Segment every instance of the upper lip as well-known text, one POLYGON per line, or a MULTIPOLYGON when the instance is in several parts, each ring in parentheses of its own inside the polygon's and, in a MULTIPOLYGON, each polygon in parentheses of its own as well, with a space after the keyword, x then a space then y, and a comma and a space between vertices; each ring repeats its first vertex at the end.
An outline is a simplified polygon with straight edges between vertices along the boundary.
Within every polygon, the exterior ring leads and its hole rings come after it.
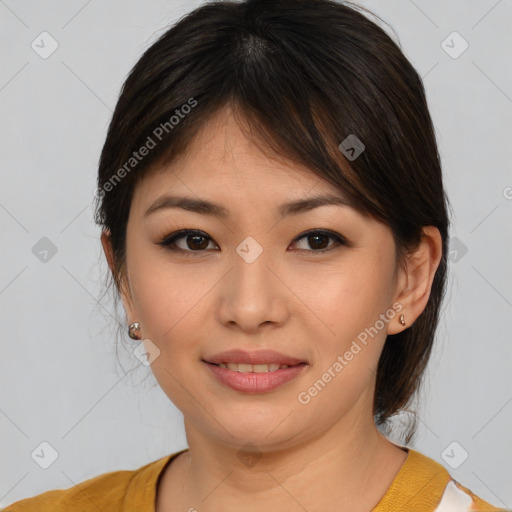
POLYGON ((270 364, 272 363, 291 366, 302 363, 306 363, 306 361, 286 355, 270 349, 262 349, 249 351, 238 349, 232 349, 212 356, 204 359, 207 362, 215 364, 226 363, 255 364, 270 364))

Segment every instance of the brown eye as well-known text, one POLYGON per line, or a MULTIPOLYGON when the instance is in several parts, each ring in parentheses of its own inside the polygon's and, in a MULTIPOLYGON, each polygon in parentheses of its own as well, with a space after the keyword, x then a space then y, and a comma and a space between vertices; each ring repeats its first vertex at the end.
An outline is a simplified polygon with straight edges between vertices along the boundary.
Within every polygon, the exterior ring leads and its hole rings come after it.
POLYGON ((188 252, 201 252, 205 251, 212 240, 209 236, 202 232, 190 230, 181 230, 167 236, 160 242, 158 244, 166 247, 170 250, 188 252))
POLYGON ((327 252, 341 245, 349 245, 341 235, 333 232, 322 230, 313 230, 299 236, 296 240, 296 242, 304 239, 306 243, 311 249, 299 249, 299 252, 310 253, 318 253, 327 252), (334 240, 334 244, 329 245, 329 239, 334 240))
MULTIPOLYGON (((171 251, 193 254, 206 252, 210 243, 213 243, 216 248, 219 248, 206 233, 195 230, 181 230, 170 234, 158 243, 171 251)), ((323 230, 311 230, 296 238, 294 243, 304 240, 307 247, 304 249, 299 249, 298 252, 307 254, 324 253, 332 250, 342 245, 349 246, 349 243, 340 235, 334 232, 323 230), (335 242, 330 244, 330 240, 335 242)))
POLYGON ((201 235, 187 235, 183 238, 185 238, 187 245, 191 250, 196 250, 194 249, 200 250, 205 249, 208 245, 207 237, 205 237, 201 235))

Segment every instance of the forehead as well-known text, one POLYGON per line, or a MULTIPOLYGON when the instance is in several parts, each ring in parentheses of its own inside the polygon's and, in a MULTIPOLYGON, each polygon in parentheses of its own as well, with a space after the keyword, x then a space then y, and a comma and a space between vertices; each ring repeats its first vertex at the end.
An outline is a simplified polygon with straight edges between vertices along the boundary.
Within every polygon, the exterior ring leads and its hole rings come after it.
POLYGON ((292 197, 299 197, 308 193, 326 193, 341 195, 342 191, 319 176, 304 165, 289 158, 277 154, 263 143, 246 120, 238 116, 229 108, 225 107, 217 112, 205 123, 192 140, 184 153, 170 163, 156 165, 143 177, 136 193, 140 196, 151 196, 164 191, 173 191, 188 192, 189 195, 205 193, 228 196, 246 189, 252 190, 255 195, 262 194, 262 199, 281 198, 285 195, 292 197))

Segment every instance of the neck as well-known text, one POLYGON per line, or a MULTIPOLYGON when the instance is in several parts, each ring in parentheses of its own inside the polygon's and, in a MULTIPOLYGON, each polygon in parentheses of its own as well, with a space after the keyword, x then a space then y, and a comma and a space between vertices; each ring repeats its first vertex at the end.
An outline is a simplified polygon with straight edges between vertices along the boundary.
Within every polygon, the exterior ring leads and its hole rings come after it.
MULTIPOLYGON (((367 511, 374 507, 385 493, 405 460, 407 454, 379 433, 372 419, 371 423, 359 421, 346 432, 340 423, 315 438, 279 449, 261 444, 261 448, 251 453, 236 446, 232 446, 216 441, 185 421, 189 451, 182 455, 180 486, 179 492, 186 510, 193 505, 199 510, 206 512, 213 510, 239 510, 254 511, 296 508, 310 510, 331 509, 334 502, 338 512, 349 512, 367 511)), ((173 499, 176 503, 176 492, 173 499)))

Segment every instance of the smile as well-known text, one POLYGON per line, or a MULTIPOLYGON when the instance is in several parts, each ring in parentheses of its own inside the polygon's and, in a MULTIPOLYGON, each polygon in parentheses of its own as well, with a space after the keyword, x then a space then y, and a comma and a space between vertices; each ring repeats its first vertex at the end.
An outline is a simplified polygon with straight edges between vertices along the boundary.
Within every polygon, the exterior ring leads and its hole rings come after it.
POLYGON ((274 390, 296 379, 309 365, 305 363, 300 363, 293 365, 289 365, 276 363, 262 364, 230 363, 221 363, 215 364, 210 362, 202 361, 206 366, 216 382, 233 390, 249 394, 266 393, 274 390))
POLYGON ((280 369, 284 369, 289 367, 289 365, 283 364, 274 363, 266 364, 258 364, 236 363, 220 363, 218 366, 222 368, 227 368, 231 370, 243 373, 257 373, 274 372, 280 369))

